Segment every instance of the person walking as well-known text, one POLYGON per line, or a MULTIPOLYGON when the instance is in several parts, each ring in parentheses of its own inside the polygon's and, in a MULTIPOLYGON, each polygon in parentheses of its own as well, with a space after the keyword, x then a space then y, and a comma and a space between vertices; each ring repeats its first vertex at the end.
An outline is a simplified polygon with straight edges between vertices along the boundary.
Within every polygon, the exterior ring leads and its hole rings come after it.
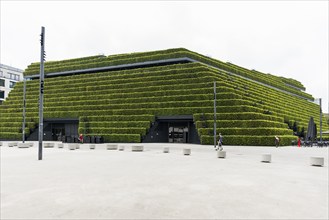
POLYGON ((278 136, 275 136, 275 144, 276 148, 278 148, 280 140, 278 136))
POLYGON ((83 143, 83 134, 81 132, 79 136, 80 143, 84 144, 83 143))
POLYGON ((299 136, 298 139, 297 143, 298 147, 301 147, 301 140, 299 136))
POLYGON ((223 142, 223 135, 222 137, 221 133, 219 133, 219 137, 218 144, 216 150, 217 152, 218 150, 222 151, 223 149, 222 144, 223 144, 222 140, 223 142))

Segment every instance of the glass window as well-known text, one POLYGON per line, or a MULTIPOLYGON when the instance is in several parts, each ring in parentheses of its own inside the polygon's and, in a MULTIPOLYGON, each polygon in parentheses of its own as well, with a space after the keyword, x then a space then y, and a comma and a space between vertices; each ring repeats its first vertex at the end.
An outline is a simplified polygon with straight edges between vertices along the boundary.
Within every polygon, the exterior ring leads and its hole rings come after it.
POLYGON ((0 86, 5 87, 5 80, 4 79, 0 79, 0 86))
POLYGON ((4 99, 5 93, 4 92, 6 91, 0 91, 0 98, 4 99))
POLYGON ((9 86, 11 88, 13 88, 15 86, 16 82, 10 81, 9 86))
POLYGON ((9 76, 10 79, 19 81, 20 77, 19 75, 13 73, 9 73, 8 72, 9 76))

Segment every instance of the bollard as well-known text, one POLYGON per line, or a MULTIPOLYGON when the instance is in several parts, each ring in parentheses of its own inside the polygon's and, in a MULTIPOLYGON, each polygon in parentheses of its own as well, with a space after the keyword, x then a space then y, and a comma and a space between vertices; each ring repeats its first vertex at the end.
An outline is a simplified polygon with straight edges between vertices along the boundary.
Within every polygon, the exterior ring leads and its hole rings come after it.
POLYGON ((18 145, 18 142, 10 142, 9 144, 8 142, 8 147, 13 147, 18 145))
POLYGON ((191 153, 191 149, 183 149, 183 155, 190 155, 191 153))
POLYGON ((95 144, 90 144, 89 147, 91 150, 95 149, 95 144))
POLYGON ((137 146, 132 146, 132 151, 137 152, 142 152, 144 149, 143 145, 135 145, 137 146))
POLYGON ((55 144, 53 143, 43 143, 43 147, 46 148, 54 148, 55 144))
POLYGON ((18 148, 29 148, 30 146, 30 144, 28 143, 18 143, 18 148))
POLYGON ((106 146, 108 151, 109 150, 117 150, 118 149, 118 145, 114 144, 108 144, 106 146))
POLYGON ((261 160, 261 162, 267 163, 271 163, 271 154, 263 154, 261 160))
POLYGON ((79 144, 68 144, 68 149, 70 150, 74 150, 78 149, 77 146, 79 144))
POLYGON ((217 151, 217 157, 220 158, 226 158, 226 151, 217 151))
POLYGON ((322 167, 324 164, 324 158, 322 157, 310 157, 310 162, 311 166, 318 166, 322 167))

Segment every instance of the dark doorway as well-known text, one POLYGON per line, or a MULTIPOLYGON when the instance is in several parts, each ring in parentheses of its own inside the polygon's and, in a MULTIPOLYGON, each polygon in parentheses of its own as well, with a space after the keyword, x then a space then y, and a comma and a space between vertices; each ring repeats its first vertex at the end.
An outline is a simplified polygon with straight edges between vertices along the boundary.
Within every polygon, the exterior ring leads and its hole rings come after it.
POLYGON ((65 136, 65 125, 63 124, 52 124, 52 137, 53 141, 62 141, 63 136, 65 136))
POLYGON ((188 143, 188 135, 189 131, 188 124, 187 122, 185 123, 168 123, 168 142, 171 143, 188 143))
POLYGON ((47 141, 55 141, 72 142, 76 142, 78 139, 78 122, 80 122, 76 119, 45 119, 44 122, 44 140, 47 141))
POLYGON ((149 143, 192 143, 199 144, 200 140, 198 135, 197 130, 193 121, 193 115, 179 115, 177 116, 160 116, 156 117, 156 119, 152 124, 146 136, 142 137, 142 142, 149 143))

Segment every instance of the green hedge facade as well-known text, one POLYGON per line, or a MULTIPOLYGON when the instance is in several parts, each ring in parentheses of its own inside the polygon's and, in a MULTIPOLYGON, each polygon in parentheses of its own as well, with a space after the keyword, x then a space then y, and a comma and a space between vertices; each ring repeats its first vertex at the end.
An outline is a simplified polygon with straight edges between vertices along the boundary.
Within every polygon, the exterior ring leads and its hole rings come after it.
MULTIPOLYGON (((311 102, 312 96, 304 92, 305 87, 297 80, 274 76, 210 58, 185 49, 180 48, 158 51, 108 56, 96 56, 60 61, 45 62, 45 72, 48 73, 142 62, 173 58, 188 57, 198 61, 194 63, 174 64, 169 65, 75 75, 45 78, 44 91, 44 118, 79 118, 79 132, 89 135, 102 136, 106 142, 140 142, 147 133, 157 116, 184 115, 192 115, 202 144, 213 144, 213 82, 216 81, 217 111, 217 133, 221 132, 224 136, 226 144, 233 145, 274 146, 274 135, 282 137, 281 145, 288 145, 295 139, 293 125, 297 126, 297 131, 306 130, 308 121, 311 116, 315 118, 315 123, 319 125, 319 106, 311 102)), ((23 83, 19 82, 13 89, 4 103, 0 107, 0 139, 21 139, 22 133, 23 83)), ((27 81, 26 104, 27 125, 24 132, 28 135, 38 126, 38 109, 39 79, 27 81)), ((39 64, 34 62, 25 71, 25 76, 38 74, 39 64)), ((328 129, 325 124, 323 130, 328 129)))

